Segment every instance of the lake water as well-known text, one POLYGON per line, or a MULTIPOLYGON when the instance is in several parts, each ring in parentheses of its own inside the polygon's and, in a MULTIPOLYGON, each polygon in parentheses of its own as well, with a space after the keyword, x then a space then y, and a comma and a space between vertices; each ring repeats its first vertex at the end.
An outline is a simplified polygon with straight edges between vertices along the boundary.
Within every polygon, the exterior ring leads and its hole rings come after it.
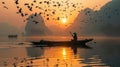
MULTIPOLYGON (((3 37, 0 38, 0 67, 120 67, 120 39, 118 38, 95 38, 94 36, 94 41, 87 43, 88 46, 92 47, 92 49, 78 48, 72 49, 74 48, 68 47, 34 47, 28 42, 33 41, 39 41, 40 39, 51 40, 69 40, 72 38, 68 37, 54 37, 50 36, 48 37, 22 37, 15 39, 10 39, 3 37)), ((84 38, 79 38, 82 39, 84 38)))

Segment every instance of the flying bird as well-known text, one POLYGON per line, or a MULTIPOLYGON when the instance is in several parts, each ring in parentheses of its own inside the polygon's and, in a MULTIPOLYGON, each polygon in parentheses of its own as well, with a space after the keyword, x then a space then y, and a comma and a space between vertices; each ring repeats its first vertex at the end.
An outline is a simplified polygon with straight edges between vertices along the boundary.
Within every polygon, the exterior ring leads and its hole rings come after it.
POLYGON ((19 11, 20 14, 22 12, 22 8, 20 8, 19 11))
POLYGON ((8 9, 8 7, 6 6, 4 6, 2 7, 8 9))
POLYGON ((18 3, 19 5, 18 0, 16 0, 15 2, 16 6, 18 3))
POLYGON ((40 22, 34 20, 33 23, 34 21, 36 25, 37 24, 40 22))
POLYGON ((2 2, 2 4, 5 4, 5 2, 2 2))

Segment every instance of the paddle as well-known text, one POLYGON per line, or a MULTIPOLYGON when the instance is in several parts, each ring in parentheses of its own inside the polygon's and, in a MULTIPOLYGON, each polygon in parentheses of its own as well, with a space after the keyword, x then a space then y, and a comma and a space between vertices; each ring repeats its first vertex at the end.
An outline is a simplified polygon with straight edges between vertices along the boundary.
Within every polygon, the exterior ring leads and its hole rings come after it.
POLYGON ((70 32, 70 33, 73 38, 73 35, 71 31, 70 32))

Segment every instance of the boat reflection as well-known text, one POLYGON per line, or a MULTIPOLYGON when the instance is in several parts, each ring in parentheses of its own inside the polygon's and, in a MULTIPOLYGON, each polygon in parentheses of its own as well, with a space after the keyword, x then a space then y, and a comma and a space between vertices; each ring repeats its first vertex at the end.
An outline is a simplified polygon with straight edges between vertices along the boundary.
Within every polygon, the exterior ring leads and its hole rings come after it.
MULTIPOLYGON (((44 51, 42 54, 44 55, 39 55, 39 58, 38 56, 36 57, 26 58, 26 61, 25 61, 21 63, 21 62, 16 64, 17 66, 18 67, 110 67, 108 66, 104 63, 103 62, 99 55, 91 55, 90 57, 86 58, 86 57, 81 55, 82 53, 86 53, 84 52, 79 51, 82 50, 88 50, 84 48, 71 47, 73 48, 69 47, 44 47, 43 49, 42 47, 42 51, 44 51)), ((34 51, 40 53, 41 50, 39 51, 34 51)))

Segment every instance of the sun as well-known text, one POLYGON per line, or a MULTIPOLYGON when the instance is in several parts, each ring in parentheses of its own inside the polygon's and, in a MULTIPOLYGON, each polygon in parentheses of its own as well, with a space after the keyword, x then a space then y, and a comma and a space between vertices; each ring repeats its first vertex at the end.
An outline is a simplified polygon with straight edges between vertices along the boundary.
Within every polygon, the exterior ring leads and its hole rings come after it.
POLYGON ((63 24, 66 24, 67 20, 67 18, 62 18, 61 21, 63 24))

